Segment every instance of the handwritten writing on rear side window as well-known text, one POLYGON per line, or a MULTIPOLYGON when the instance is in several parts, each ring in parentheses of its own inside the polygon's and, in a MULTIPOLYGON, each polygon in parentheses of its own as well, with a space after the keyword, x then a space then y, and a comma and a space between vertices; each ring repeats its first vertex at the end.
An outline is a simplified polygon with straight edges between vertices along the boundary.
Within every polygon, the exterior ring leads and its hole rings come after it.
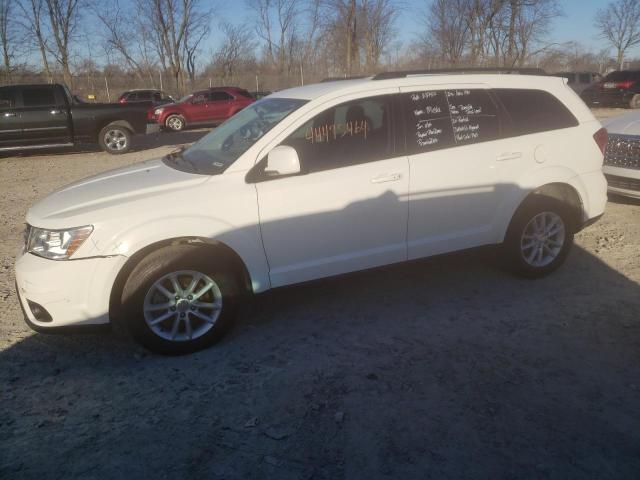
POLYGON ((496 108, 488 94, 482 90, 458 89, 454 90, 413 92, 409 94, 408 101, 411 109, 408 113, 409 127, 408 148, 411 153, 423 152, 495 139, 499 132, 496 108))

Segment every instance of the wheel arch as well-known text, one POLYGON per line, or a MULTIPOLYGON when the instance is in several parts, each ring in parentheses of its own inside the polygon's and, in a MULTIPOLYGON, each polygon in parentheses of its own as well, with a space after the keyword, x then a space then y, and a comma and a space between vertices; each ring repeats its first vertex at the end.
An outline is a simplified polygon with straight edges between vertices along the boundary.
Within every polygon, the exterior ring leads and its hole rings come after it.
POLYGON ((128 129, 132 135, 135 131, 131 123, 126 120, 120 119, 108 119, 102 121, 98 123, 95 133, 96 140, 99 140, 98 137, 101 131, 106 127, 110 125, 119 126, 128 129))
POLYGON ((511 211, 507 222, 503 222, 505 226, 501 232, 500 237, 500 242, 504 241, 507 232, 511 223, 523 206, 537 197, 542 197, 553 198, 565 204, 569 207, 573 231, 576 232, 581 229, 583 222, 583 216, 584 206, 581 194, 577 187, 568 182, 557 181, 544 184, 524 192, 519 201, 515 203, 515 207, 511 211))
POLYGON ((112 322, 121 317, 120 306, 120 299, 126 283, 135 267, 148 255, 152 252, 164 247, 174 245, 196 245, 206 247, 212 251, 214 255, 224 258, 237 274, 243 288, 243 294, 250 294, 253 292, 251 275, 244 261, 236 251, 226 244, 218 240, 207 238, 194 236, 192 237, 179 237, 158 241, 145 246, 130 256, 118 272, 112 285, 109 300, 109 317, 112 322))

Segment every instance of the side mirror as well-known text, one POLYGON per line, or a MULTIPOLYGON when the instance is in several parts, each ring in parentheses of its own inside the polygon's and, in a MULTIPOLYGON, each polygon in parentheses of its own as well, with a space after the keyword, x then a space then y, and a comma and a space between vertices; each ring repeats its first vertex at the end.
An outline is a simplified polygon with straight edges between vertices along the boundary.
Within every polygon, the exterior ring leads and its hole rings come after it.
POLYGON ((265 171, 266 176, 289 175, 300 173, 301 169, 299 159, 297 152, 293 147, 283 145, 280 145, 271 150, 268 155, 265 171))

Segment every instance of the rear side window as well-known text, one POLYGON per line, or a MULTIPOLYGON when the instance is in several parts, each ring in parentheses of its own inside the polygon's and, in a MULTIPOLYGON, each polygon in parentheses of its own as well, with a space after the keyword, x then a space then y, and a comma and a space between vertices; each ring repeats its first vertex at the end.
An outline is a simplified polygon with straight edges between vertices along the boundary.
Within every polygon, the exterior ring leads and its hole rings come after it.
POLYGON ((26 88, 22 90, 23 107, 53 106, 56 105, 55 91, 51 88, 26 88))
POLYGON ((389 115, 389 97, 382 96, 357 100, 341 104, 324 111, 292 133, 283 143, 296 149, 299 156, 302 168, 306 172, 320 171, 380 160, 391 156, 391 123, 389 115))
POLYGON ((409 154, 413 154, 493 140, 499 137, 500 126, 496 107, 486 90, 476 89, 457 89, 453 90, 420 91, 404 94, 403 102, 407 127, 407 149, 409 154))
POLYGON ((512 121, 511 125, 507 127, 504 133, 504 137, 516 136, 573 127, 578 125, 578 121, 570 111, 554 96, 548 92, 541 90, 507 89, 495 89, 494 92, 505 108, 512 121))
POLYGON ((591 74, 587 74, 589 73, 585 74, 580 74, 579 77, 579 83, 584 84, 588 84, 592 82, 591 74))
POLYGON ((137 100, 137 93, 130 93, 126 95, 126 99, 129 101, 133 101, 137 100))

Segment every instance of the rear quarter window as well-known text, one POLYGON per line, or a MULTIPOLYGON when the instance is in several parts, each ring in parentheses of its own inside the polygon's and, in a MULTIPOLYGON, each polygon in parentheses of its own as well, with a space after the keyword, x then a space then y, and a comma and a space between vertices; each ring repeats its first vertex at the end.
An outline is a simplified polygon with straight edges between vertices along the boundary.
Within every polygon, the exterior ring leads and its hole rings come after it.
POLYGON ((548 92, 541 90, 509 89, 495 89, 494 93, 504 107, 511 120, 511 125, 505 124, 503 136, 510 137, 573 127, 577 126, 579 123, 572 113, 554 96, 548 92))

